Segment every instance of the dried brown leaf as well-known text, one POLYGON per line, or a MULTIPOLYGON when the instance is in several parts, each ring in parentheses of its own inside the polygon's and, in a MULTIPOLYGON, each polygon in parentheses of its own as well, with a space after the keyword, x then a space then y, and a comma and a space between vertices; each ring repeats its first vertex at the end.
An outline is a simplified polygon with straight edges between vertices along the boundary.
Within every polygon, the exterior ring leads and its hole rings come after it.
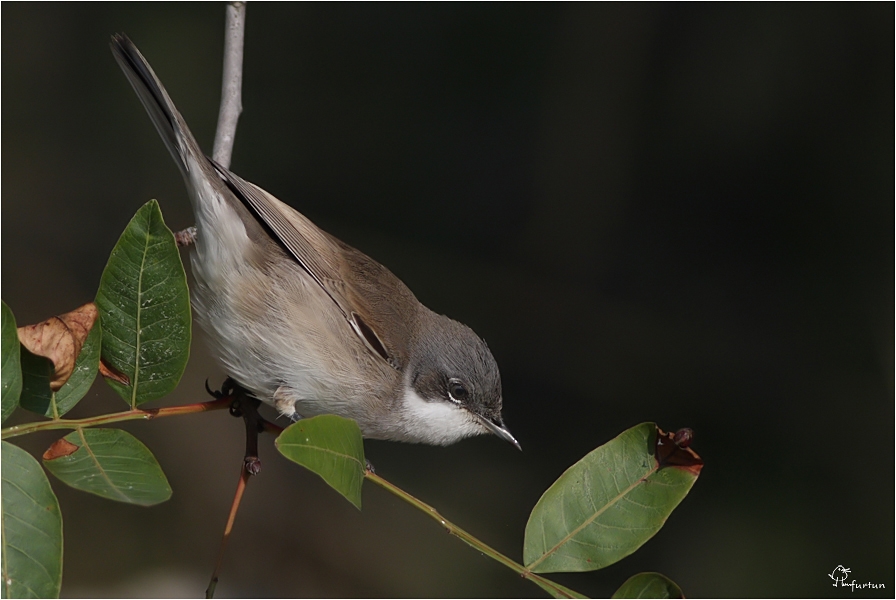
POLYGON ((698 454, 688 446, 693 438, 693 431, 688 428, 687 445, 681 445, 681 438, 676 444, 676 434, 680 438, 684 436, 681 429, 678 434, 669 433, 657 428, 657 433, 655 453, 659 468, 671 467, 679 468, 692 473, 695 477, 699 475, 704 463, 698 454))
POLYGON ((115 381, 124 385, 130 385, 129 377, 101 358, 99 365, 99 373, 105 378, 115 381))
POLYGON ((98 313, 95 304, 88 303, 66 314, 50 318, 43 322, 18 328, 18 337, 23 346, 36 355, 46 357, 53 363, 55 371, 49 386, 54 392, 59 390, 72 374, 75 362, 87 337, 97 318, 98 313))
POLYGON ((48 461, 71 455, 79 449, 80 447, 62 438, 55 442, 46 450, 42 456, 43 459, 48 461))

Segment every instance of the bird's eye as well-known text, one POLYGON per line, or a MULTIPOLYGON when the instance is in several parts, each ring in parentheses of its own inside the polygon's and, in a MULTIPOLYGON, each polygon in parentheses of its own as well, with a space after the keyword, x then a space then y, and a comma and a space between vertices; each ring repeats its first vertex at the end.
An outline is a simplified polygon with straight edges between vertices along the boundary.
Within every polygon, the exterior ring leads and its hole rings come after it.
POLYGON ((467 389, 463 383, 455 378, 449 381, 448 389, 451 400, 458 403, 464 401, 467 397, 469 393, 467 389))

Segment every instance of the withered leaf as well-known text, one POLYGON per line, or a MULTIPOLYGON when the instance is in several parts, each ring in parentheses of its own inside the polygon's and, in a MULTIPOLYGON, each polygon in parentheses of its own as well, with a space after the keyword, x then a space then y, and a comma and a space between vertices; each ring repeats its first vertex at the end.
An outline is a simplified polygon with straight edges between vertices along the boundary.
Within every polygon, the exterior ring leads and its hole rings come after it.
POLYGON ((53 443, 43 454, 42 458, 47 461, 71 455, 79 449, 80 447, 62 438, 53 443))
POLYGON ((130 380, 127 375, 121 372, 112 365, 108 363, 103 359, 101 358, 99 365, 99 373, 105 378, 115 381, 124 385, 130 385, 130 380))
MULTIPOLYGON (((665 432, 657 427, 657 435, 656 440, 655 455, 659 468, 670 467, 676 467, 692 473, 696 476, 701 472, 704 462, 697 453, 689 447, 684 447, 675 442, 676 434, 665 432)), ((690 429, 690 438, 693 438, 693 433, 690 429)))
POLYGON ((54 392, 59 390, 72 374, 75 362, 87 337, 97 318, 98 313, 95 304, 88 303, 66 314, 50 318, 43 322, 18 328, 18 336, 21 344, 33 354, 48 358, 53 363, 55 371, 49 386, 54 392))

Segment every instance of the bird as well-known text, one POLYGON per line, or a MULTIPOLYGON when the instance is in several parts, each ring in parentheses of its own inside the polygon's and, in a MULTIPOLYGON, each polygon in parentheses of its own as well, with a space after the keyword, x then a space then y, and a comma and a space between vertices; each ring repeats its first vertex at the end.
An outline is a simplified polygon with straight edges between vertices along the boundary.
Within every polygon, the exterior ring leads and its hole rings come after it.
POLYGON ((208 337, 214 354, 227 374, 253 396, 292 420, 330 413, 355 420, 365 438, 446 446, 469 436, 490 433, 521 448, 502 420, 502 388, 498 365, 486 343, 469 327, 424 306, 401 280, 380 263, 318 227, 298 211, 205 155, 150 65, 127 36, 116 33, 110 42, 113 55, 129 80, 183 176, 194 213, 197 233, 190 259, 194 280, 192 301, 197 321, 208 337))

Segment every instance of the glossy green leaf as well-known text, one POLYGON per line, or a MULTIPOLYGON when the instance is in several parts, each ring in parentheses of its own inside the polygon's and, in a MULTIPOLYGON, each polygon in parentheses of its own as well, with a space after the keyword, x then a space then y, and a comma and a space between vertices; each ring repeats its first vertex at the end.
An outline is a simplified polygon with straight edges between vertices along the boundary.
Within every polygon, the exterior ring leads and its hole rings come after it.
POLYGON ((20 352, 20 347, 14 315, 6 303, 2 301, 2 325, 0 325, 0 376, 2 376, 2 395, 0 395, 0 405, 3 409, 0 413, 0 421, 5 421, 12 413, 18 405, 22 387, 22 378, 20 352))
POLYGON ((281 433, 275 442, 278 449, 285 457, 301 465, 322 477, 325 481, 359 509, 361 508, 361 491, 366 465, 364 454, 363 441, 359 427, 355 421, 332 415, 321 415, 315 417, 301 420, 293 424, 281 433))
POLYGON ((154 199, 142 207, 131 221, 113 250, 103 274, 96 300, 102 326, 102 359, 129 378, 127 386, 107 379, 108 383, 133 407, 164 396, 175 388, 185 368, 189 354, 191 318, 186 277, 172 233, 165 225, 157 203, 154 199))
POLYGON ((28 370, 27 394, 23 394, 21 405, 28 410, 50 418, 57 418, 62 416, 74 407, 87 393, 96 377, 98 371, 102 333, 99 320, 92 327, 76 360, 72 374, 63 386, 55 393, 50 390, 49 383, 54 366, 48 359, 34 355, 22 347, 23 362, 28 370))
POLYGON ((87 394, 97 375, 101 350, 102 332, 101 324, 99 318, 92 328, 82 347, 81 351, 76 360, 73 372, 66 383, 55 393, 54 400, 56 404, 57 413, 60 417, 70 410, 87 394))
POLYGON ((2 598, 54 598, 59 596, 62 574, 63 539, 62 519, 57 499, 39 463, 29 454, 17 446, 2 441, 2 598))
POLYGON ((635 575, 628 579, 614 594, 611 598, 618 599, 626 599, 643 598, 658 599, 685 598, 678 585, 660 573, 647 572, 635 575))
POLYGON ((74 431, 52 445, 44 455, 44 465, 52 474, 71 487, 112 500, 146 506, 161 503, 170 498, 172 491, 158 462, 148 448, 131 434, 119 429, 86 428, 74 431))
POLYGON ((567 470, 544 494, 534 508, 526 527, 524 547, 524 562, 533 572, 579 571, 595 570, 611 564, 632 553, 656 533, 693 485, 702 467, 702 461, 692 451, 674 447, 669 434, 659 437, 654 423, 644 423, 633 428, 593 451, 567 470))
POLYGON ((21 364, 23 385, 19 403, 22 408, 41 415, 52 416, 53 394, 50 388, 50 384, 54 371, 54 366, 48 358, 33 354, 22 345, 21 350, 21 364))

